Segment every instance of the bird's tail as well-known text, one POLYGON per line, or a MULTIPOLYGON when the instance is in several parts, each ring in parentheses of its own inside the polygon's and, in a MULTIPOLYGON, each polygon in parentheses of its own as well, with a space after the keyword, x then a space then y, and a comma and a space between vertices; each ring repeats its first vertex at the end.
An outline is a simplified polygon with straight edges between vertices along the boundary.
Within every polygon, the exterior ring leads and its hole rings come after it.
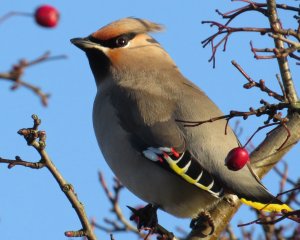
POLYGON ((250 206, 256 209, 261 211, 272 212, 282 212, 282 210, 285 210, 289 212, 293 211, 292 207, 291 209, 287 204, 282 203, 277 199, 274 197, 276 203, 272 202, 265 204, 267 203, 263 203, 246 200, 245 198, 241 198, 240 200, 245 204, 250 206))

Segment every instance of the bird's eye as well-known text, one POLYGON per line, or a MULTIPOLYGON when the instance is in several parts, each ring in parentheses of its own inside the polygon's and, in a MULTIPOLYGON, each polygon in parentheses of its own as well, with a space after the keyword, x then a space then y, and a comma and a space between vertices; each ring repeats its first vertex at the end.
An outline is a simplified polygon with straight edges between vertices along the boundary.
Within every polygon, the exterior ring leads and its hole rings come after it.
POLYGON ((123 47, 127 45, 129 41, 129 38, 126 36, 121 36, 117 38, 115 44, 116 42, 116 46, 119 47, 123 47))

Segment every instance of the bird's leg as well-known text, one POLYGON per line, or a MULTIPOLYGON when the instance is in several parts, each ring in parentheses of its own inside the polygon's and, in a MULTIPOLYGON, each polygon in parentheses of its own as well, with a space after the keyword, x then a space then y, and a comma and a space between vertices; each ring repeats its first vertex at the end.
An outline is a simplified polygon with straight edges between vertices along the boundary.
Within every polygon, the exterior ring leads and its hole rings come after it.
POLYGON ((130 220, 134 220, 137 222, 137 226, 138 230, 145 229, 150 229, 155 231, 157 227, 158 223, 157 215, 157 211, 158 207, 151 204, 149 204, 144 207, 139 209, 137 209, 133 208, 129 206, 127 206, 132 212, 133 213, 130 218, 130 220))
POLYGON ((199 232, 204 236, 212 235, 215 229, 214 223, 213 220, 208 212, 204 211, 202 212, 200 212, 196 218, 192 219, 190 226, 191 227, 193 231, 199 232))
POLYGON ((151 204, 147 204, 144 208, 136 209, 129 206, 127 206, 133 213, 130 219, 136 221, 138 230, 149 230, 149 234, 147 236, 151 235, 152 234, 156 234, 160 235, 158 239, 163 240, 170 240, 174 239, 174 233, 170 232, 160 225, 158 223, 157 215, 157 211, 158 207, 151 204))

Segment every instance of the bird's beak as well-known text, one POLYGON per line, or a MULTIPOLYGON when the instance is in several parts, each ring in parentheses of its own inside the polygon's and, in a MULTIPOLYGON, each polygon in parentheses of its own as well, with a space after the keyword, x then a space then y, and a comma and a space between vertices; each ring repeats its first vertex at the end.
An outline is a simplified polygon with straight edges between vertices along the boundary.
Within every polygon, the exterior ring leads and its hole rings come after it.
POLYGON ((91 42, 88 38, 74 38, 70 40, 72 44, 73 44, 79 48, 84 51, 90 48, 94 48, 95 43, 91 42))
POLYGON ((87 37, 85 38, 74 38, 70 40, 72 44, 73 44, 79 48, 84 51, 86 51, 90 49, 97 49, 105 53, 106 51, 107 53, 108 48, 104 47, 97 43, 93 42, 87 37))

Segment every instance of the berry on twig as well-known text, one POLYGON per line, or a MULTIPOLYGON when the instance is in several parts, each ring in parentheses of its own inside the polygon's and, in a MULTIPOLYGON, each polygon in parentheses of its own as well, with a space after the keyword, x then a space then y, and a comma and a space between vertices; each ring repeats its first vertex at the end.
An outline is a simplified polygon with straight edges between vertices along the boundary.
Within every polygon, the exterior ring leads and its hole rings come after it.
POLYGON ((237 148, 233 148, 228 154, 225 160, 225 164, 228 168, 229 169, 235 171, 242 169, 250 159, 248 152, 245 148, 241 147, 235 147, 237 148))

